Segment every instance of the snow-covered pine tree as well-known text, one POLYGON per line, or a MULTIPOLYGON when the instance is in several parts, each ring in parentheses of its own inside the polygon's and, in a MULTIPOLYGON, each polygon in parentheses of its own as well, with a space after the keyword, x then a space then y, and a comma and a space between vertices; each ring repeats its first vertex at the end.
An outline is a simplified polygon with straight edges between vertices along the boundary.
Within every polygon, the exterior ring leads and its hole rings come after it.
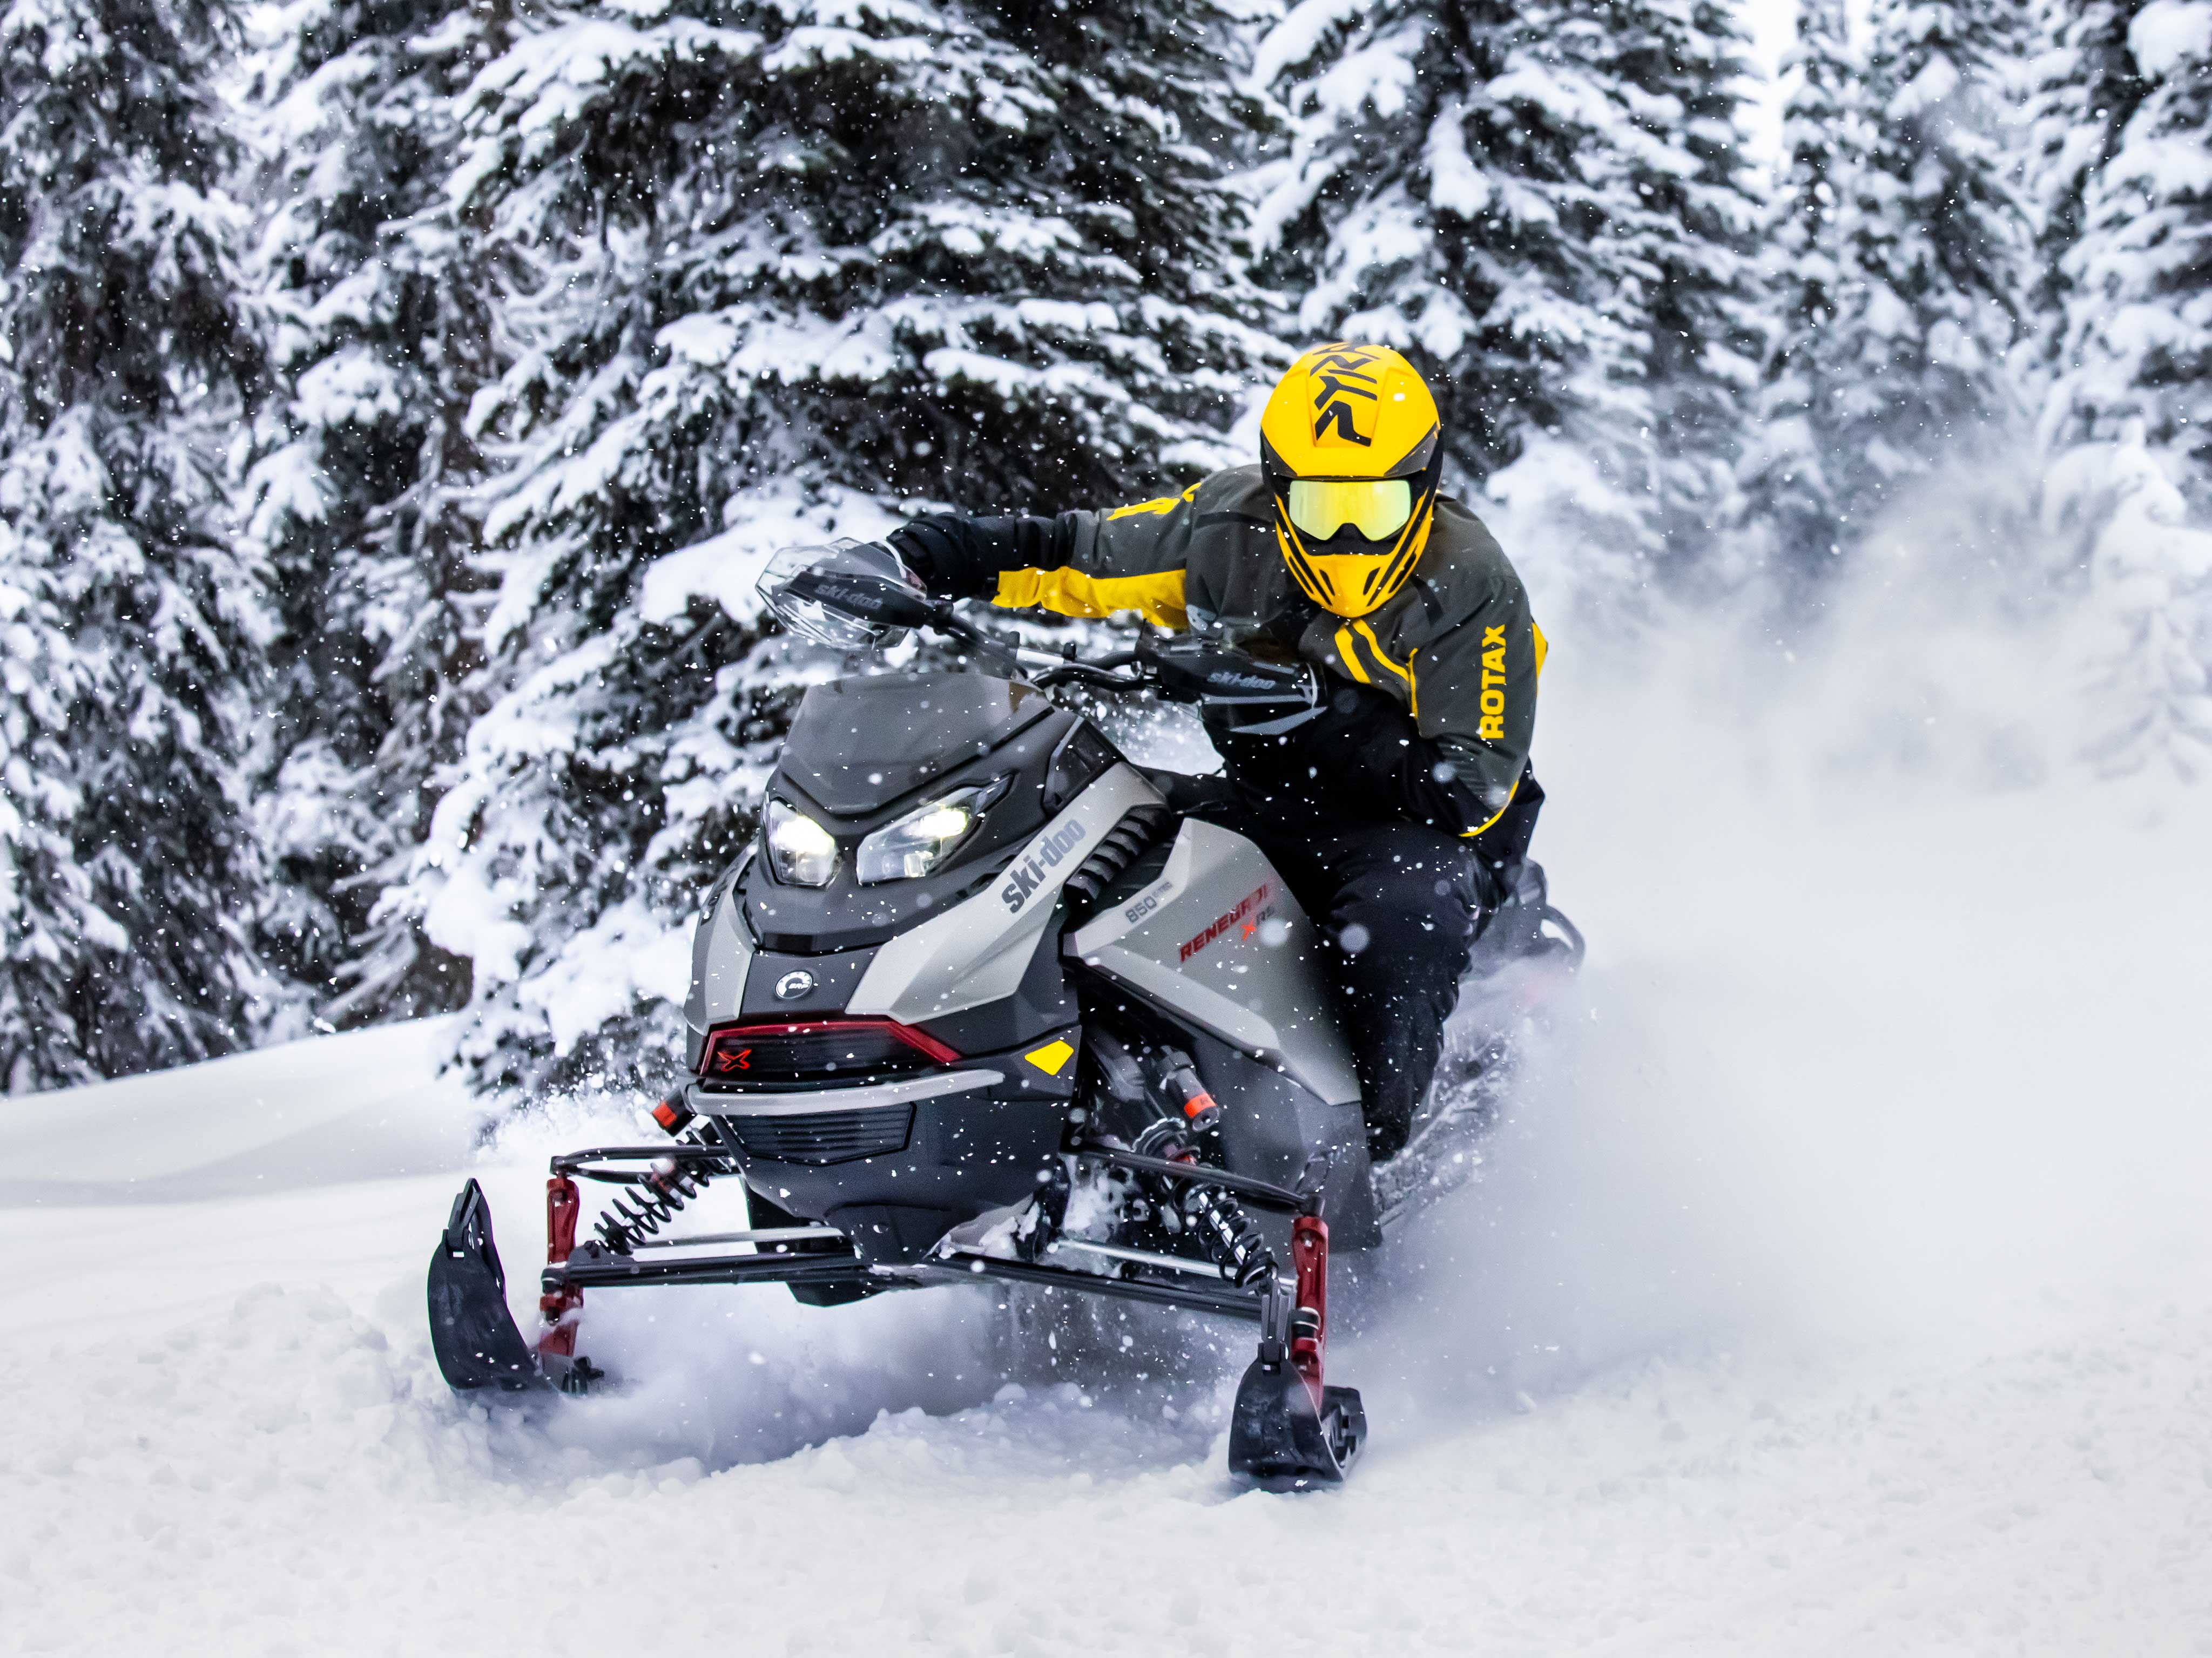
POLYGON ((1862 67, 1850 51, 1844 0, 1801 0, 1795 46, 1780 67, 1793 83, 1782 111, 1785 170, 1765 236, 1775 268, 1771 289, 1774 325, 1746 469, 1747 505, 1753 519, 1768 530, 1784 569, 1801 573, 1817 568, 1841 550, 1842 519, 1848 510, 1837 473, 1850 465, 1834 421, 1850 370, 1835 361, 1836 321, 1849 279, 1842 259, 1846 207, 1857 188, 1867 135, 1862 67))
POLYGON ((490 375, 489 274, 467 264, 468 238, 436 217, 459 137, 452 102, 481 65, 489 24, 476 10, 442 0, 296 0, 264 15, 251 91, 270 176, 257 273, 271 334, 272 384, 257 426, 260 458, 250 477, 252 540, 274 573, 283 620, 264 765, 264 833, 285 880, 286 902, 270 923, 271 949, 299 979, 319 985, 327 1014, 343 1023, 457 1006, 466 993, 466 969, 423 941, 410 916, 377 907, 386 887, 400 881, 428 829, 430 774, 456 756, 465 720, 458 687, 466 672, 475 528, 464 501, 479 467, 465 422, 472 396, 490 375))
MULTIPOLYGON (((2108 159, 2085 176, 2081 234, 2060 261, 2065 307, 2056 381, 2045 417, 2045 435, 2059 448, 2080 441, 2115 441, 2139 420, 2152 452, 2169 455, 2182 469, 2177 479, 2197 512, 2212 507, 2212 0, 2153 0, 2136 13, 2127 30, 2131 67, 2106 65, 2103 72, 2119 85, 2139 78, 2142 94, 2108 159)), ((2090 105, 2080 110, 2092 139, 2101 139, 2103 120, 2090 105)))
POLYGON ((2003 76, 2020 46, 2017 0, 1875 0, 1869 17, 1866 87, 1870 131, 1844 236, 1844 296, 1831 349, 1838 371, 1830 448, 1838 465, 1838 497, 1850 535, 1860 534, 1905 483, 1943 463, 1967 460, 1998 440, 2018 410, 2004 360, 2017 335, 2026 278, 2027 219, 2013 181, 2014 161, 1995 137, 2003 76))
POLYGON ((1742 146, 1742 109, 1750 72, 1739 7, 1717 0, 1605 0, 1580 8, 1572 26, 1595 36, 1605 81, 1615 89, 1624 120, 1617 136, 1620 191, 1633 206, 1610 217, 1605 236, 1621 273, 1621 295, 1641 304, 1648 341, 1642 367, 1652 391, 1651 469, 1656 487, 1652 522, 1673 569, 1693 578, 1706 567, 1716 532, 1739 505, 1735 483, 1763 342, 1753 240, 1760 213, 1742 146))
POLYGON ((2098 609, 2121 620, 2094 671, 2108 693, 2112 732, 2097 756, 2108 771, 2164 767, 2187 779, 2212 771, 2212 701, 2208 701, 2207 663, 2212 660, 2212 577, 2204 535, 2185 522, 2212 513, 2212 0, 2149 0, 2127 22, 2125 61, 2117 57, 2110 33, 2074 40, 2081 56, 2081 234, 2059 260, 2063 332, 2042 428, 2056 454, 2048 516, 2083 533, 2098 609), (2114 143, 2106 130, 2114 106, 2088 88, 2103 86, 2140 94, 2114 143))
POLYGON ((2029 132, 2031 195, 2039 210, 2035 265, 2031 299, 2045 358, 2056 360, 2065 339, 2064 314, 2071 288, 2069 258, 2085 229, 2087 198, 2091 182, 2118 148, 2121 136, 2148 90, 2128 43, 2129 28, 2147 0, 2043 0, 2037 17, 2037 49, 2030 69, 2033 89, 2029 132))
POLYGON ((230 19, 215 0, 48 0, 10 7, 0 21, 0 1079, 14 1092, 158 1067, 232 1048, 247 1039, 266 983, 250 942, 265 899, 263 864, 240 814, 237 760, 244 707, 270 629, 260 573, 234 552, 226 512, 225 446, 258 366, 236 287, 233 243, 241 216, 221 188, 232 150, 208 86, 230 19))
POLYGON ((2006 149, 1996 140, 1998 92, 2019 38, 2011 0, 1875 0, 1863 56, 1845 41, 1843 7, 1810 4, 1800 13, 1799 82, 1786 112, 1790 172, 1770 230, 1781 264, 1759 434, 1746 476, 1750 503, 1790 570, 1810 576, 1850 550, 1905 486, 1942 465, 1970 462, 1992 449, 2020 410, 2005 361, 2022 310, 2027 230, 2006 149))
POLYGON ((1273 281, 1302 296, 1297 323, 1302 337, 1373 337, 1412 350, 1432 374, 1465 483, 1479 487, 1516 462, 1558 476, 1612 545, 1655 554, 1685 519, 1708 519, 1722 495, 1753 338, 1744 254, 1753 216, 1736 140, 1741 37, 1728 9, 1698 0, 1386 0, 1364 9, 1304 0, 1263 43, 1258 72, 1281 92, 1297 126, 1292 155, 1275 169, 1259 216, 1273 281))
POLYGON ((1231 459, 1219 434, 1281 352, 1252 322, 1226 244, 1237 213, 1219 178, 1252 113, 1233 92, 1214 9, 1174 0, 1079 0, 1049 7, 629 0, 543 17, 477 80, 452 201, 506 276, 495 314, 510 367, 477 401, 475 431, 504 468, 484 524, 501 586, 484 629, 484 700, 410 895, 431 938, 472 962, 477 982, 462 1056, 486 1085, 665 1075, 685 976, 687 912, 748 833, 799 681, 831 666, 760 630, 751 582, 775 545, 888 529, 898 499, 1039 509, 1155 495, 1231 459))

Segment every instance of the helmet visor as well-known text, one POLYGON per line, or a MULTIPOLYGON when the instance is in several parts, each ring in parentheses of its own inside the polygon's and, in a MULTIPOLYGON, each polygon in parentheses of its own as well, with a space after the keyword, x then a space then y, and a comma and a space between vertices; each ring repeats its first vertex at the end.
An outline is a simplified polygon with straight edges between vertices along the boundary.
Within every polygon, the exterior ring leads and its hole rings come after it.
POLYGON ((1370 541, 1388 541, 1403 529, 1412 515, 1413 495, 1411 481, 1403 477, 1373 480, 1337 481, 1293 480, 1288 484, 1285 504, 1288 519, 1303 535, 1321 542, 1328 540, 1348 525, 1370 541))

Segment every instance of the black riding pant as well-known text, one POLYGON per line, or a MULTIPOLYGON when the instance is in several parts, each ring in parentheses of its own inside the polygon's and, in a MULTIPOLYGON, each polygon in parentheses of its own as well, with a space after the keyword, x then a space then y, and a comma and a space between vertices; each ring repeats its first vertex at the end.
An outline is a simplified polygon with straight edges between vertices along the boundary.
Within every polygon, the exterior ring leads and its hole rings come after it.
POLYGON ((1328 968, 1360 1084, 1371 1155, 1379 1162, 1402 1149, 1437 1069, 1444 1031, 1480 932, 1512 892, 1527 855, 1544 793, 1527 763, 1508 807, 1480 835, 1469 839, 1404 816, 1399 801, 1377 798, 1342 769, 1329 742, 1254 738, 1209 728, 1224 761, 1228 797, 1202 813, 1257 841, 1328 942, 1328 968))
POLYGON ((1498 882, 1474 844, 1405 819, 1362 821, 1299 797, 1250 798, 1205 813, 1258 842, 1328 942, 1328 967, 1359 1081, 1371 1156, 1379 1162, 1401 1150, 1437 1066, 1443 1035, 1486 910, 1495 908, 1498 882))

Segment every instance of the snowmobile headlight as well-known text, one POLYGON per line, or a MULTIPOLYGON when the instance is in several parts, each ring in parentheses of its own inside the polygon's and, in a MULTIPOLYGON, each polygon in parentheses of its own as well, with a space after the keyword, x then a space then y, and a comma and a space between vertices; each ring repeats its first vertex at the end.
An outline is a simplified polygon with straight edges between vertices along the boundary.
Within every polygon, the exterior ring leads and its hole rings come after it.
POLYGON ((766 805, 763 819, 764 837, 773 872, 779 880, 795 885, 820 888, 830 884, 837 862, 837 844, 834 837, 813 819, 781 799, 771 798, 766 805))
POLYGON ((857 879, 864 884, 917 878, 928 874, 972 832, 981 814, 984 789, 963 788, 927 804, 861 841, 857 859, 857 879))

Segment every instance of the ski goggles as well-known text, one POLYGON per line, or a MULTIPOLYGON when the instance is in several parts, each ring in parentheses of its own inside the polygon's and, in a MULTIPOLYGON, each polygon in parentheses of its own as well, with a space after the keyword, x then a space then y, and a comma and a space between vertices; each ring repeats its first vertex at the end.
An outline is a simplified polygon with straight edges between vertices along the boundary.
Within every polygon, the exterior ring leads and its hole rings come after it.
POLYGON ((1414 495, 1411 480, 1402 477, 1372 480, 1326 481, 1297 479, 1288 483, 1285 503, 1287 518, 1301 534, 1317 541, 1327 541, 1348 526, 1370 541, 1388 541, 1403 529, 1411 518, 1414 495))

